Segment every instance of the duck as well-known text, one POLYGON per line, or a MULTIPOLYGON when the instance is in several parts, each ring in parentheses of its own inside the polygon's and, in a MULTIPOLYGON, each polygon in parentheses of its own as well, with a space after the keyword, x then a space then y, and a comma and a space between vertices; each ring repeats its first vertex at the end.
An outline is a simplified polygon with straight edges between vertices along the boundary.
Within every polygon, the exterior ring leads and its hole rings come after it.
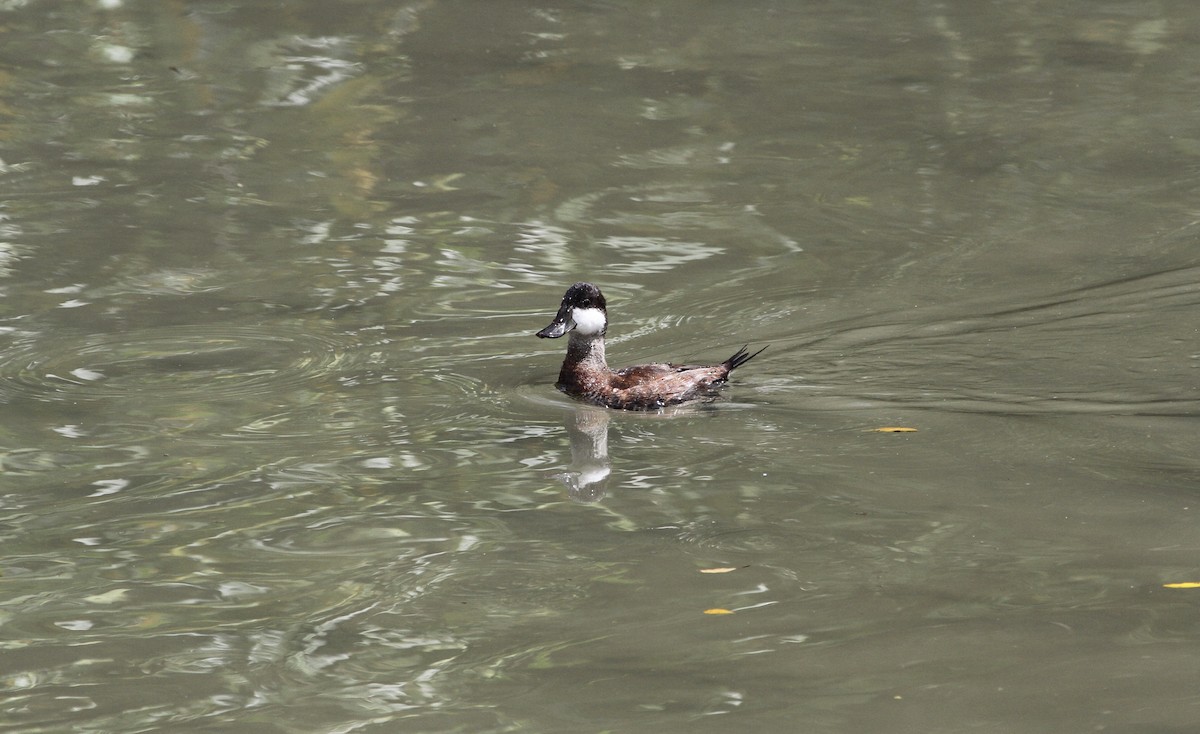
POLYGON ((555 387, 572 398, 586 403, 622 410, 653 410, 697 400, 707 400, 716 397, 717 389, 728 381, 730 373, 760 354, 766 346, 752 353, 744 346, 724 361, 713 365, 681 365, 669 363, 654 363, 631 366, 615 371, 606 364, 605 339, 608 323, 606 300, 598 286, 588 282, 577 282, 568 288, 551 323, 536 333, 538 338, 559 338, 569 333, 567 352, 555 387))

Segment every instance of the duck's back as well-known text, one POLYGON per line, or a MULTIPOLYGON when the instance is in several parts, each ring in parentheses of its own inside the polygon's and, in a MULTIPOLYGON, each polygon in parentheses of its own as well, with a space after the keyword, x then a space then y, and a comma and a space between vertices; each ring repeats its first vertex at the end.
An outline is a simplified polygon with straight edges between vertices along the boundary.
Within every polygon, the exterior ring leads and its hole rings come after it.
POLYGON ((727 365, 696 366, 654 363, 628 367, 613 373, 604 395, 597 396, 603 404, 624 409, 652 409, 684 402, 704 396, 726 381, 729 371, 727 365))

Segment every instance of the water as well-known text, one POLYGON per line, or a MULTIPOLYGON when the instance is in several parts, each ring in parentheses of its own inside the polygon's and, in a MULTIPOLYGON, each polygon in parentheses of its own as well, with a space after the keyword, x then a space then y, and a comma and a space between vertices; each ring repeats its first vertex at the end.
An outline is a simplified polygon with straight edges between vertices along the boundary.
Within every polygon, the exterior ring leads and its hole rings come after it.
POLYGON ((1163 585, 1198 580, 1200 254, 1196 254, 1200 142, 1193 129, 1200 10, 1129 2, 982 5, 372 2, 0 4, 0 442, 0 727, 7 731, 448 731, 1181 732, 1196 728, 1196 591, 1163 585), (552 390, 563 344, 535 339, 569 283, 586 278, 603 286, 610 305, 610 360, 720 360, 745 343, 771 347, 737 374, 722 403, 641 416, 579 407, 552 390))

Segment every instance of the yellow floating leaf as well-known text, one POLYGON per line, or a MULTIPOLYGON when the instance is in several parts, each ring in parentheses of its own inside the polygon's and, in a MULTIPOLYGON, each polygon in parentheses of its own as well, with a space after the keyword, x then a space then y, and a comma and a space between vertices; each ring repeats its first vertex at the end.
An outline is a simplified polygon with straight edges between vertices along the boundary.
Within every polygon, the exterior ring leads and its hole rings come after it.
POLYGON ((703 613, 707 615, 724 615, 735 614, 732 610, 721 608, 713 608, 709 609, 705 609, 703 613))
POLYGON ((881 427, 870 429, 870 431, 877 432, 890 432, 894 433, 911 432, 917 432, 918 429, 911 427, 904 427, 889 426, 885 427, 881 427))
POLYGON ((712 574, 719 574, 732 572, 738 569, 735 567, 716 567, 712 568, 699 569, 699 573, 712 574))
POLYGON ((1170 583, 1162 585, 1164 588, 1183 589, 1200 588, 1200 582, 1179 582, 1177 583, 1170 583))

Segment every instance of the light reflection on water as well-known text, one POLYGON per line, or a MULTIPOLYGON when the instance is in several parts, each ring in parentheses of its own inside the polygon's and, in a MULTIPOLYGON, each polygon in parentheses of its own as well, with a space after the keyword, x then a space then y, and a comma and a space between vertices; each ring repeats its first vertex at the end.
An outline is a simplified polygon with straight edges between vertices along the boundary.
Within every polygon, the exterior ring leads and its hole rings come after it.
POLYGON ((1190 8, 1104 7, 1056 18, 1018 4, 1000 20, 989 8, 901 10, 593 4, 577 7, 366 3, 329 13, 329 5, 294 3, 264 16, 256 5, 98 4, 48 13, 39 4, 1 7, 15 71, 0 76, 6 147, 0 154, 0 533, 6 549, 0 565, 0 716, 13 731, 141 731, 195 728, 259 731, 775 730, 852 731, 1056 731, 1193 725, 1194 603, 1162 582, 1194 580, 1197 383, 1196 144, 1184 132, 1195 110, 1190 8), (595 278, 610 298, 612 362, 717 360, 745 342, 772 344, 712 405, 634 416, 576 406, 551 388, 562 350, 532 338, 570 281, 595 278), (875 434, 880 425, 912 425, 915 434, 875 434))

